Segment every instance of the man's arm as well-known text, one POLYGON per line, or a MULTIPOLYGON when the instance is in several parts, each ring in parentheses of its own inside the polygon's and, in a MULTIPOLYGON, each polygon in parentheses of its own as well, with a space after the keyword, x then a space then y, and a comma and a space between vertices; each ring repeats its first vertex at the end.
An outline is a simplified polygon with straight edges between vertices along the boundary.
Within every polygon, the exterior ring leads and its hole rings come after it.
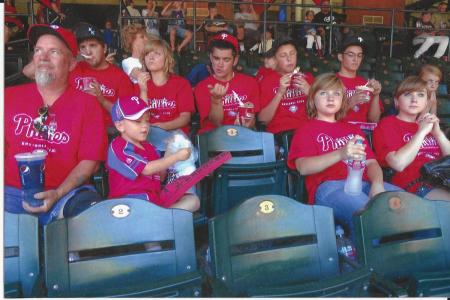
POLYGON ((99 162, 90 160, 81 160, 72 170, 66 178, 57 188, 38 193, 35 194, 35 198, 43 200, 43 205, 38 207, 33 207, 29 206, 26 202, 23 202, 24 209, 31 213, 44 213, 50 210, 57 201, 72 190, 82 185, 89 180, 89 179, 98 168, 99 166, 99 162))

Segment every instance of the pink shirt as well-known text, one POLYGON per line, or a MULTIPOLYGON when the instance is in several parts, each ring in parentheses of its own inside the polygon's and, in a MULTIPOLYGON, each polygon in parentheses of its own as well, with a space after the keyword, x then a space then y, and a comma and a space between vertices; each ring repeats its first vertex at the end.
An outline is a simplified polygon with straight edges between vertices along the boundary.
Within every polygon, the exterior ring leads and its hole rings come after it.
MULTIPOLYGON (((382 119, 374 131, 374 147, 379 161, 382 166, 387 166, 386 157, 388 153, 398 150, 411 140, 413 136, 418 130, 418 124, 414 122, 409 122, 403 121, 394 116, 389 116, 382 119)), ((416 158, 401 172, 396 172, 392 179, 392 183, 405 189, 410 182, 420 177, 420 169, 423 164, 432 161, 441 157, 442 153, 436 139, 430 134, 428 134, 423 141, 416 158)), ((415 192, 419 186, 419 183, 408 188, 408 192, 415 192)))
MULTIPOLYGON (((133 86, 128 76, 119 68, 109 63, 107 68, 102 70, 96 70, 91 68, 89 64, 83 61, 77 63, 75 69, 70 74, 69 82, 73 83, 77 90, 83 90, 83 78, 89 77, 94 78, 100 85, 102 94, 108 102, 114 104, 119 96, 121 97, 133 95, 133 86)), ((106 109, 102 109, 106 127, 107 126, 113 126, 110 113, 106 109)))
MULTIPOLYGON (((291 84, 287 89, 280 102, 273 118, 267 125, 267 131, 274 133, 274 134, 285 131, 298 128, 301 123, 307 120, 306 105, 307 95, 302 92, 302 91, 291 84)), ((277 72, 271 72, 260 82, 261 106, 263 108, 270 104, 279 89, 279 83, 281 76, 281 74, 277 72)), ((315 78, 309 73, 303 73, 307 82, 311 85, 315 78)))
MULTIPOLYGON (((356 135, 365 136, 357 126, 340 121, 332 123, 314 119, 303 123, 297 130, 293 138, 288 157, 288 167, 292 169, 296 169, 295 162, 297 158, 317 156, 334 151, 343 147, 356 135)), ((347 176, 347 167, 345 161, 340 161, 321 172, 306 176, 306 186, 308 193, 308 203, 314 204, 316 191, 319 185, 324 182, 330 180, 344 180, 347 176)), ((366 148, 366 159, 374 159, 375 157, 369 145, 364 141, 366 148)), ((367 180, 366 171, 364 172, 364 180, 367 180)))
MULTIPOLYGON (((149 101, 150 111, 150 123, 158 123, 171 121, 179 117, 181 112, 187 112, 194 113, 195 111, 194 98, 192 88, 187 80, 175 74, 170 74, 166 83, 161 86, 156 86, 151 79, 147 83, 148 92, 147 96, 149 101)), ((139 87, 136 83, 134 87, 136 96, 140 93, 139 87)), ((186 125, 185 127, 181 128, 188 135, 190 126, 186 125)))
MULTIPOLYGON (((233 125, 237 117, 239 106, 239 102, 234 95, 236 94, 242 103, 253 102, 255 113, 259 112, 260 108, 258 85, 254 77, 235 72, 233 77, 229 82, 229 86, 226 94, 222 98, 224 114, 222 125, 233 125)), ((217 82, 225 86, 228 82, 223 82, 216 79, 212 76, 209 76, 198 84, 195 89, 195 95, 196 103, 200 116, 200 128, 199 133, 211 130, 217 127, 208 119, 211 108, 211 97, 209 92, 208 85, 214 86, 217 82)))
POLYGON ((4 117, 5 131, 5 184, 20 188, 20 182, 17 165, 14 155, 18 153, 29 152, 38 149, 45 149, 48 153, 45 170, 45 189, 53 189, 59 186, 78 163, 83 160, 104 161, 106 156, 107 139, 100 105, 94 97, 76 90, 70 85, 65 91, 54 103, 49 109, 49 116, 45 124, 53 121, 56 126, 56 132, 46 140, 34 130, 33 121, 38 115, 38 109, 43 106, 43 100, 34 83, 5 88, 5 113, 4 117))

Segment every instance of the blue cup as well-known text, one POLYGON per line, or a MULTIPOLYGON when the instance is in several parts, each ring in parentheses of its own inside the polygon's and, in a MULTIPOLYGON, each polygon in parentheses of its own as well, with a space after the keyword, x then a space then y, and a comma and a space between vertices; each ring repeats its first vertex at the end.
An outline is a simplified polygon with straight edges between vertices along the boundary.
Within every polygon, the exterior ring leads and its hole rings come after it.
POLYGON ((45 159, 48 153, 44 150, 36 150, 32 152, 20 153, 15 155, 16 161, 17 161, 22 188, 22 197, 23 201, 27 202, 30 206, 34 207, 38 207, 43 205, 42 200, 35 199, 33 194, 44 191, 45 179, 44 173, 45 165, 45 159))

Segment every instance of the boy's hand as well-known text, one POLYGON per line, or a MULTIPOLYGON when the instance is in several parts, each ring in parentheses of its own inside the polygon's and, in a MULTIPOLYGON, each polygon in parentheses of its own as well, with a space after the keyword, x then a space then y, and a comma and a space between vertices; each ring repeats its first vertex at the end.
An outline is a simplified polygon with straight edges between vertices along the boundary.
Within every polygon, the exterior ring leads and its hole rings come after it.
POLYGON ((192 151, 191 148, 184 148, 177 151, 175 155, 176 155, 178 160, 181 161, 187 160, 190 156, 192 151))

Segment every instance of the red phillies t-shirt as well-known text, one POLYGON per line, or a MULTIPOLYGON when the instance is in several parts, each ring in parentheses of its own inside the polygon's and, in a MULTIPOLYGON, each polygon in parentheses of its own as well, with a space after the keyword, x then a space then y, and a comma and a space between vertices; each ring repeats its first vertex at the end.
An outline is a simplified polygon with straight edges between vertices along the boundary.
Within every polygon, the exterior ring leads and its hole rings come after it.
POLYGON ((161 180, 159 174, 147 175, 141 173, 149 162, 161 158, 153 146, 147 142, 140 143, 144 149, 138 147, 119 136, 112 141, 108 150, 108 156, 107 167, 109 171, 109 198, 118 198, 126 196, 137 196, 144 197, 149 201, 158 205, 165 207, 159 197, 161 189, 161 180))
MULTIPOLYGON (((156 86, 151 79, 147 83, 148 92, 147 96, 149 101, 150 111, 150 123, 158 123, 171 121, 179 117, 181 112, 187 112, 194 113, 195 111, 194 98, 192 88, 187 80, 175 74, 170 74, 166 83, 161 86, 156 86)), ((138 84, 134 86, 136 96, 139 95, 140 91, 138 84)), ((181 129, 188 135, 190 126, 188 125, 181 129)))
MULTIPOLYGON (((360 122, 368 122, 368 114, 370 106, 370 101, 358 104, 348 110, 346 115, 343 120, 349 122, 347 121, 360 122)), ((354 78, 349 77, 345 77, 337 73, 336 76, 341 79, 342 82, 346 89, 346 99, 350 99, 356 92, 356 86, 364 85, 369 81, 361 76, 352 77, 354 78)), ((379 104, 381 109, 383 110, 383 106, 380 98, 380 102, 379 104)), ((373 98, 372 95, 371 102, 373 98)))
MULTIPOLYGON (((238 114, 239 104, 239 100, 243 103, 251 102, 254 106, 255 113, 259 112, 260 108, 259 95, 259 89, 255 78, 250 76, 235 72, 233 77, 229 82, 229 86, 226 94, 222 98, 222 103, 224 111, 224 116, 222 121, 222 125, 232 125, 234 124, 238 114)), ((198 84, 195 89, 195 95, 196 103, 200 116, 200 128, 199 133, 202 133, 217 128, 208 118, 211 107, 211 97, 209 92, 208 85, 214 86, 217 82, 225 86, 227 82, 220 81, 211 76, 210 76, 198 84)))
MULTIPOLYGON (((364 136, 364 134, 357 126, 340 121, 336 122, 328 122, 314 119, 305 122, 297 129, 292 141, 291 147, 289 151, 288 160, 288 166, 292 169, 296 169, 295 162, 297 158, 317 156, 337 150, 343 147, 356 135, 364 136)), ((308 203, 314 204, 316 191, 319 185, 324 182, 330 180, 344 180, 347 176, 347 167, 345 161, 341 161, 318 173, 308 175, 305 182, 308 193, 308 203)), ((375 159, 374 154, 365 140, 366 159, 375 159)), ((366 171, 364 173, 364 180, 367 180, 366 171)))
MULTIPOLYGON (((133 85, 128 77, 121 69, 109 63, 107 69, 99 70, 92 69, 88 63, 84 61, 77 62, 75 69, 70 74, 69 82, 74 85, 76 89, 83 91, 83 78, 95 78, 97 82, 99 82, 102 94, 108 102, 114 104, 119 96, 121 97, 133 95, 133 85)), ((106 127, 107 126, 113 126, 110 113, 106 110, 102 109, 106 127)))
POLYGON ((16 162, 14 155, 18 153, 29 152, 38 149, 45 149, 48 153, 45 165, 45 189, 53 189, 59 186, 78 163, 83 160, 104 161, 106 156, 107 142, 106 132, 99 103, 94 97, 76 90, 70 85, 49 109, 49 115, 45 124, 56 126, 55 132, 46 139, 38 134, 33 128, 33 120, 38 117, 38 111, 43 105, 43 100, 34 83, 28 84, 10 87, 5 90, 5 113, 4 117, 5 133, 5 184, 19 188, 21 186, 16 162))
POLYGON ((261 66, 258 70, 255 76, 256 79, 258 83, 264 79, 264 78, 270 74, 270 73, 275 72, 273 69, 267 68, 263 66, 261 66))
MULTIPOLYGON (((306 102, 308 95, 304 94, 300 89, 290 85, 287 89, 280 102, 273 118, 267 125, 267 131, 275 134, 281 132, 297 128, 301 123, 307 120, 306 107, 306 102)), ((278 91, 281 74, 277 72, 271 72, 260 82, 261 108, 263 108, 270 104, 278 91)), ((311 85, 315 78, 309 73, 303 73, 306 81, 311 85)))
MULTIPOLYGON (((374 147, 379 161, 382 166, 388 166, 388 165, 385 159, 388 153, 398 150, 411 140, 414 135, 418 130, 418 124, 414 122, 407 122, 399 119, 395 116, 389 116, 382 119, 374 131, 374 147)), ((430 134, 428 134, 423 141, 415 160, 401 172, 396 172, 392 179, 392 183, 404 189, 408 186, 408 184, 416 179, 420 178, 420 169, 423 164, 432 161, 441 157, 442 153, 436 139, 430 134)), ((410 187, 407 190, 414 193, 420 185, 418 182, 417 184, 410 187)))

